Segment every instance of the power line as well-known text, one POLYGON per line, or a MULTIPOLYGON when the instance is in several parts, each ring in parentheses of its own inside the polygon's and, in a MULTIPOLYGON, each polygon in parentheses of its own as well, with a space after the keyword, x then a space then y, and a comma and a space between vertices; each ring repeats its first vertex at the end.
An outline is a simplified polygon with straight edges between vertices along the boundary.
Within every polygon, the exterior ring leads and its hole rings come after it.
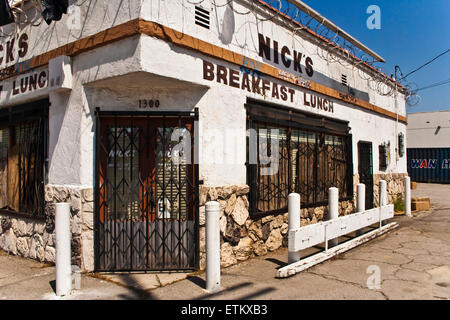
POLYGON ((447 50, 431 60, 424 64, 418 68, 412 71, 406 75, 401 78, 400 80, 402 80, 409 76, 410 75, 418 71, 424 67, 428 65, 439 58, 440 57, 450 52, 450 49, 447 49, 447 50))
POLYGON ((423 90, 439 86, 444 85, 448 83, 450 83, 450 79, 446 79, 448 80, 444 80, 434 84, 415 90, 415 92, 422 90, 423 90))

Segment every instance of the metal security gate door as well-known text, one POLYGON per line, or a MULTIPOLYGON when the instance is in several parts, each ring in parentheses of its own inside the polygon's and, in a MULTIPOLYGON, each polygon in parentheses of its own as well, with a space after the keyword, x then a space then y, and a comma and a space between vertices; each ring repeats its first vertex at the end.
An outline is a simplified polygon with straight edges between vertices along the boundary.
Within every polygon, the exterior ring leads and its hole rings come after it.
POLYGON ((358 144, 358 168, 360 183, 365 184, 366 196, 365 198, 366 210, 373 208, 374 199, 373 180, 372 142, 363 142, 359 141, 358 144))
POLYGON ((95 260, 96 271, 142 271, 198 269, 198 184, 198 167, 194 158, 194 122, 197 114, 153 114, 136 113, 132 115, 120 113, 103 113, 97 110, 96 169, 96 193, 95 260))

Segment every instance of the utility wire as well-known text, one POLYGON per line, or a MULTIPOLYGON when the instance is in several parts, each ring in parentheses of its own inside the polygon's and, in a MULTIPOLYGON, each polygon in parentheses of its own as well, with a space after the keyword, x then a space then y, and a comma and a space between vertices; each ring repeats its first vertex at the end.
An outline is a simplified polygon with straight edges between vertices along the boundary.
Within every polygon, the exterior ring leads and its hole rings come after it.
POLYGON ((401 78, 400 80, 407 79, 405 78, 412 74, 418 71, 429 64, 436 60, 440 57, 450 52, 450 49, 447 49, 447 50, 431 60, 426 63, 418 68, 412 71, 406 75, 401 78))
POLYGON ((434 84, 421 88, 420 88, 416 90, 414 90, 415 92, 431 88, 447 84, 448 83, 450 83, 450 79, 446 79, 448 80, 444 80, 434 84))

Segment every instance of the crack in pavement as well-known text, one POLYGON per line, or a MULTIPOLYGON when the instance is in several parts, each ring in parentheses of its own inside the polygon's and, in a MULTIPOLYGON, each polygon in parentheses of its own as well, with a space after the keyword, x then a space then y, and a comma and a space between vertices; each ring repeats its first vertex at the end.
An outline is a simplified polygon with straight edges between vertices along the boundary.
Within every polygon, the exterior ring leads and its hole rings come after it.
MULTIPOLYGON (((431 251, 421 247, 421 253, 413 254, 414 248, 410 248, 404 245, 412 242, 407 240, 402 240, 397 243, 395 247, 387 248, 382 248, 382 251, 387 251, 386 254, 392 253, 404 258, 408 261, 400 263, 389 262, 383 259, 376 257, 372 259, 357 258, 353 258, 344 257, 344 260, 349 262, 354 261, 364 261, 370 263, 380 263, 389 265, 395 268, 391 276, 383 279, 380 284, 382 288, 386 281, 397 281, 409 283, 413 283, 419 285, 423 284, 425 280, 426 286, 430 286, 433 277, 426 271, 418 271, 407 267, 407 265, 419 262, 415 262, 415 257, 428 254, 428 255, 432 256, 431 251), (401 272, 423 274, 425 277, 424 281, 410 279, 406 279, 398 274, 401 272), (411 251, 413 253, 407 253, 401 252, 402 249, 411 251)), ((362 289, 369 290, 369 288, 367 288, 358 283, 353 282, 341 279, 335 276, 323 274, 311 271, 307 272, 326 279, 333 280, 354 286, 362 289)), ((388 294, 382 289, 380 290, 376 290, 376 292, 381 294, 386 300, 390 300, 388 294)), ((423 244, 423 242, 417 241, 412 241, 419 243, 423 244)), ((436 265, 431 264, 430 268, 436 265)), ((437 241, 431 241, 435 243, 437 241)))
POLYGON ((51 275, 54 273, 47 273, 45 274, 35 275, 33 276, 21 279, 14 282, 8 283, 0 286, 0 289, 13 285, 26 281, 51 275))
MULTIPOLYGON (((306 273, 312 274, 320 277, 324 279, 337 281, 343 283, 353 286, 357 287, 364 290, 372 290, 368 288, 358 283, 352 282, 351 281, 343 280, 331 275, 326 275, 318 273, 311 271, 306 271, 306 273)), ((387 300, 389 300, 387 296, 382 292, 378 290, 373 290, 375 292, 379 293, 387 300)))

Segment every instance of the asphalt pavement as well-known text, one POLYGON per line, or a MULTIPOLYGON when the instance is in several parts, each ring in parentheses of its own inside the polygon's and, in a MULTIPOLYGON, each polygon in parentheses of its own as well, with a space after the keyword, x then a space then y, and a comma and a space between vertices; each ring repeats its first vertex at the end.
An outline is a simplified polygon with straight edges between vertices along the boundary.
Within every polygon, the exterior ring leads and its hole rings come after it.
POLYGON ((398 228, 378 238, 289 278, 279 279, 275 277, 277 269, 286 265, 287 259, 287 249, 281 249, 268 255, 252 259, 222 270, 221 277, 221 291, 214 294, 205 291, 205 274, 200 272, 194 273, 180 273, 101 275, 87 274, 82 276, 82 289, 64 297, 56 297, 55 292, 55 266, 42 264, 31 260, 13 256, 0 251, 0 299, 51 300, 102 300, 131 299, 176 300, 207 300, 212 299, 245 300, 253 299, 264 300, 322 300, 326 299, 347 300, 390 300, 394 299, 407 300, 415 299, 436 300, 450 300, 450 292, 450 185, 419 184, 417 189, 412 191, 413 197, 431 197, 432 210, 413 213, 413 217, 397 216, 392 220, 400 223, 398 228))

